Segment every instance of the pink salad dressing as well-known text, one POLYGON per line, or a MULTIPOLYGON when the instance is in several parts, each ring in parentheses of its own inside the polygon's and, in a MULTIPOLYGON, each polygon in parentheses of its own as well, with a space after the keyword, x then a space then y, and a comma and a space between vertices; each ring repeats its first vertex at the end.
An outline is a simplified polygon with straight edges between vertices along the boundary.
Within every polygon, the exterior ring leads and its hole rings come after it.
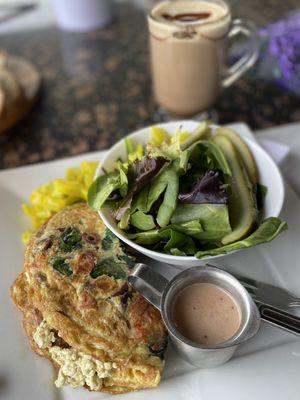
POLYGON ((239 328, 241 321, 241 313, 239 307, 233 298, 227 291, 212 283, 204 283, 200 282, 189 285, 179 292, 174 301, 172 312, 172 319, 175 326, 180 333, 188 339, 199 344, 211 346, 224 342, 234 336, 239 328))

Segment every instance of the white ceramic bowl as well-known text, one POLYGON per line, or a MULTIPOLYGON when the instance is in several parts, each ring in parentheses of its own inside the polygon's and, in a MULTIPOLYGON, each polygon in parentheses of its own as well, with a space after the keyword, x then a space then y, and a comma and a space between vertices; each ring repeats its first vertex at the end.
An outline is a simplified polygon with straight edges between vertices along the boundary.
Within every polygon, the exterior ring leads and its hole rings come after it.
MULTIPOLYGON (((284 186, 282 177, 276 165, 270 156, 262 149, 258 143, 251 139, 243 138, 246 142, 253 154, 259 171, 260 183, 267 186, 268 190, 265 202, 264 213, 265 218, 273 216, 277 217, 280 213, 283 204, 284 196, 284 186)), ((106 226, 120 239, 124 242, 141 253, 156 260, 170 264, 185 267, 189 267, 201 265, 204 259, 220 257, 224 257, 227 255, 220 255, 211 257, 207 257, 200 260, 192 256, 175 256, 154 251, 141 246, 125 237, 122 231, 118 229, 114 219, 109 208, 104 208, 99 213, 106 226)), ((126 152, 124 138, 113 146, 107 153, 102 161, 101 165, 98 169, 96 175, 97 176, 103 173, 102 168, 107 172, 111 172, 114 168, 114 164, 118 158, 126 160, 126 152)), ((158 125, 164 128, 170 135, 174 135, 181 125, 184 130, 192 132, 198 126, 198 122, 188 120, 186 121, 176 121, 160 124, 158 125)), ((126 136, 133 139, 137 143, 145 144, 149 141, 150 135, 150 128, 146 127, 126 136)))

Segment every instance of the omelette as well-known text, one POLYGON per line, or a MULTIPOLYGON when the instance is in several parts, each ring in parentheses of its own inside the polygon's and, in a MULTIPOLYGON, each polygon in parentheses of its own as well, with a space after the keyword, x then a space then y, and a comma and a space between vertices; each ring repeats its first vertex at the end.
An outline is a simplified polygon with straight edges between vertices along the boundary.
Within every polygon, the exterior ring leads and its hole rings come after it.
POLYGON ((40 228, 31 238, 26 248, 23 269, 11 288, 11 293, 13 300, 23 314, 23 326, 33 350, 40 355, 49 359, 58 370, 56 382, 57 387, 67 385, 116 394, 155 387, 159 384, 164 365, 164 354, 167 343, 167 334, 159 312, 138 293, 126 283, 128 273, 135 263, 134 258, 125 252, 119 240, 104 226, 97 213, 83 203, 76 203, 57 213, 40 228))

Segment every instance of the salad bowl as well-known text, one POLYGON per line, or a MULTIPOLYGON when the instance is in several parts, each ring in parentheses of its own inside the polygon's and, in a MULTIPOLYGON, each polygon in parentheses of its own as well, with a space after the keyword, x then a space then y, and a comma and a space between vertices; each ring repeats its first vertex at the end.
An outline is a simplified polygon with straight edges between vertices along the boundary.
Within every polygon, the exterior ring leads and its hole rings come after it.
MULTIPOLYGON (((260 145, 255 140, 247 138, 243 138, 252 153, 256 163, 259 175, 259 183, 268 188, 264 203, 262 215, 263 219, 279 216, 284 200, 284 186, 281 174, 277 166, 272 159, 260 145)), ((188 267, 201 265, 203 260, 220 257, 226 257, 227 254, 221 254, 210 256, 206 256, 200 259, 193 256, 185 256, 168 254, 156 251, 142 246, 125 236, 124 232, 118 228, 117 223, 113 216, 111 208, 106 207, 99 210, 99 215, 107 227, 122 241, 139 252, 149 257, 158 261, 182 267, 188 267)), ((126 160, 127 154, 125 142, 126 137, 132 139, 135 143, 144 145, 149 142, 150 136, 150 127, 146 127, 130 134, 115 144, 106 154, 96 172, 95 178, 105 173, 113 172, 116 160, 126 160)), ((171 137, 177 132, 180 127, 185 131, 191 132, 196 129, 199 123, 192 120, 185 120, 183 121, 175 121, 159 124, 158 127, 165 129, 171 137)), ((213 124, 212 129, 215 130, 220 127, 213 124)), ((234 252, 240 250, 232 250, 230 254, 234 252)))

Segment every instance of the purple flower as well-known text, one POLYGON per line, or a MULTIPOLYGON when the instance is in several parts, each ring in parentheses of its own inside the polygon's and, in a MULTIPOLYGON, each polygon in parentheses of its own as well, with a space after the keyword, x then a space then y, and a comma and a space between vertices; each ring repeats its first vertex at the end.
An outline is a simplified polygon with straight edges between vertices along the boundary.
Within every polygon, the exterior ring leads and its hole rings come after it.
POLYGON ((261 36, 269 36, 269 43, 268 48, 269 52, 277 61, 279 72, 279 83, 280 83, 287 88, 293 91, 300 92, 300 13, 295 13, 286 18, 270 25, 259 32, 261 36))

